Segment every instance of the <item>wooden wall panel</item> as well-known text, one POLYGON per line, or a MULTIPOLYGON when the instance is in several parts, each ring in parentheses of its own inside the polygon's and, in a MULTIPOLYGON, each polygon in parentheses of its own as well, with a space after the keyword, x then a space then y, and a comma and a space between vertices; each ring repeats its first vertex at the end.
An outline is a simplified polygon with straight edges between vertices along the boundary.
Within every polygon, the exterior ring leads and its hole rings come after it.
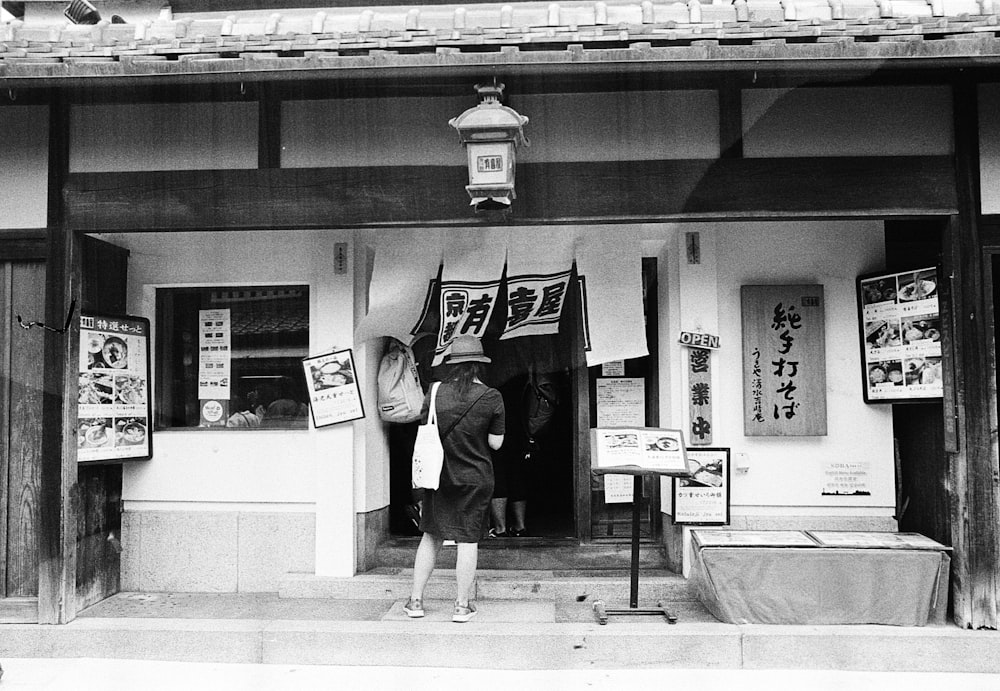
POLYGON ((11 389, 10 346, 15 317, 11 303, 12 274, 13 268, 9 262, 0 262, 0 597, 6 597, 7 569, 7 517, 10 493, 6 485, 9 470, 10 432, 10 397, 11 389))
MULTIPOLYGON (((6 596, 35 597, 38 592, 38 520, 40 501, 41 438, 44 432, 42 421, 43 379, 43 332, 39 329, 26 330, 18 328, 11 332, 10 352, 9 463, 7 481, 8 493, 7 512, 7 545, 6 596)), ((13 310, 27 321, 38 319, 44 314, 45 272, 43 263, 12 264, 11 302, 13 310)))

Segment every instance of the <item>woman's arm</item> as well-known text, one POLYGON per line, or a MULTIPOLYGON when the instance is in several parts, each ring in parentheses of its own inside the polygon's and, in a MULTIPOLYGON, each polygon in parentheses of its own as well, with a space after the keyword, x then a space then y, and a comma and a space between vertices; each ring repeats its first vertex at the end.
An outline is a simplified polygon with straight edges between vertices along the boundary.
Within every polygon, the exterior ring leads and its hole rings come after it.
POLYGON ((491 449, 495 450, 499 450, 503 444, 504 438, 504 434, 494 434, 490 433, 492 434, 488 434, 488 444, 491 449))

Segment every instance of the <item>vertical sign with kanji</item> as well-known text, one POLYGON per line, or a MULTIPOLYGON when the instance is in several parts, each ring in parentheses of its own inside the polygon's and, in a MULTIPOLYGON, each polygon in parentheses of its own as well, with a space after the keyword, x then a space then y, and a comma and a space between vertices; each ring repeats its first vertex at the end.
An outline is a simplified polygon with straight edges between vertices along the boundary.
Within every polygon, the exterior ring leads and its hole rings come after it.
POLYGON ((712 404, 711 369, 711 351, 704 348, 688 348, 688 390, 690 429, 689 440, 692 445, 705 446, 712 444, 712 404))
POLYGON ((826 406, 824 297, 822 285, 787 285, 773 286, 749 285, 741 287, 743 341, 744 431, 747 436, 821 436, 827 433, 826 406))

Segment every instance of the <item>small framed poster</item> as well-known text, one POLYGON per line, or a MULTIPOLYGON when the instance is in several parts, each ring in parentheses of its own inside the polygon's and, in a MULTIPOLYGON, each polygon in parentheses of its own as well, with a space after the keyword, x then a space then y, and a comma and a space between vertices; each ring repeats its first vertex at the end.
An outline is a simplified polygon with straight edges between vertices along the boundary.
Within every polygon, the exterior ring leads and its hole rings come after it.
POLYGON ((915 270, 858 277, 857 289, 864 399, 866 403, 900 403, 939 398, 943 397, 942 362, 942 328, 938 300, 939 279, 936 267, 927 267, 915 270))
POLYGON ((365 416, 354 364, 352 350, 348 349, 303 359, 303 364, 310 401, 310 408, 315 428, 364 418, 365 416))
POLYGON ((149 320, 142 317, 80 314, 79 380, 77 417, 78 423, 77 459, 79 464, 106 463, 129 460, 146 460, 152 458, 152 412, 150 395, 150 329, 149 320))
POLYGON ((730 518, 730 450, 726 448, 707 448, 700 447, 687 449, 687 458, 692 470, 692 478, 673 477, 673 519, 675 524, 702 525, 728 525, 730 518))

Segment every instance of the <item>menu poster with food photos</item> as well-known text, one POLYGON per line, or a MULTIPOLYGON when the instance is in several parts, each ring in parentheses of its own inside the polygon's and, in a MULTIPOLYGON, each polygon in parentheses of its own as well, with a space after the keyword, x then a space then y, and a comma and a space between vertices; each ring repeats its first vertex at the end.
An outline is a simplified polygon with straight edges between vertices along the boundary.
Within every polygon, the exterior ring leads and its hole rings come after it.
POLYGON ((858 294, 863 368, 864 398, 867 403, 892 403, 939 398, 943 396, 942 369, 941 326, 938 299, 938 278, 936 266, 909 271, 860 277, 858 281, 858 294))
POLYGON ((78 463, 87 463, 148 459, 152 457, 151 402, 149 395, 150 372, 149 321, 141 317, 90 315, 83 314, 80 318, 80 346, 78 402, 78 463))

